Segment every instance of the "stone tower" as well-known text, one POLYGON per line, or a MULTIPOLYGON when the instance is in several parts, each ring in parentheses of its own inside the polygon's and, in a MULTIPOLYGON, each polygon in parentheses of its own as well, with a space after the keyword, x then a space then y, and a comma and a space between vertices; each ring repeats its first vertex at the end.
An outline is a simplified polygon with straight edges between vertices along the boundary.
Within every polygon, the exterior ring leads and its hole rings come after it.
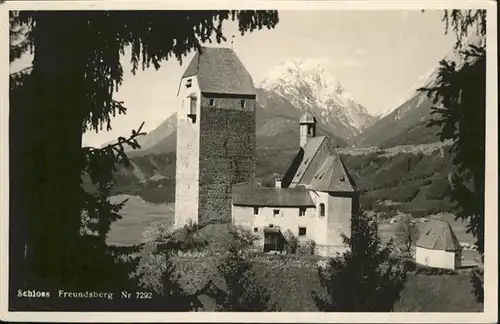
POLYGON ((253 181, 255 176, 255 116, 256 94, 251 76, 233 50, 228 48, 204 48, 194 56, 183 75, 178 90, 180 109, 178 114, 176 174, 175 223, 177 227, 182 226, 190 220, 200 224, 209 221, 225 223, 231 221, 231 185, 242 182, 253 181))
POLYGON ((301 117, 299 122, 300 124, 300 145, 303 149, 306 143, 307 143, 308 139, 316 136, 316 123, 317 125, 316 118, 309 112, 305 112, 301 117))

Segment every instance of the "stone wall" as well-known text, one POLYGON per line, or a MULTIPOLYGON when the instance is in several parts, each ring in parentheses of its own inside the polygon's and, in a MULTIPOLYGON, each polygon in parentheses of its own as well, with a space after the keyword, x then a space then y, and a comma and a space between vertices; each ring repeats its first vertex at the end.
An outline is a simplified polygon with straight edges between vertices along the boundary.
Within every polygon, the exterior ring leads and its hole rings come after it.
POLYGON ((255 99, 241 98, 232 98, 224 97, 215 99, 215 107, 209 106, 210 97, 202 96, 201 104, 200 133, 200 150, 199 201, 199 222, 214 220, 222 223, 231 222, 232 184, 253 180, 255 176, 255 99), (240 108, 241 100, 245 100, 245 108, 240 108))

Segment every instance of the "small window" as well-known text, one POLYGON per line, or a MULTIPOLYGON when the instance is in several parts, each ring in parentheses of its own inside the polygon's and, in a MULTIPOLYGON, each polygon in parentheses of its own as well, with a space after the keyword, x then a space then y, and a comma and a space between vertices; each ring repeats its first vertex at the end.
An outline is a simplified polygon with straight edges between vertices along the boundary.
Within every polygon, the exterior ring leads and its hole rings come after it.
POLYGON ((320 205, 320 216, 325 216, 325 206, 322 202, 320 205))
POLYGON ((195 115, 196 113, 196 106, 197 102, 196 98, 192 97, 190 99, 190 115, 195 115))
POLYGON ((258 215, 259 213, 259 208, 258 207, 254 207, 254 213, 253 211, 254 215, 258 215))
POLYGON ((253 230, 254 233, 257 233, 258 231, 258 227, 254 227, 253 230))
POLYGON ((299 216, 305 216, 306 214, 306 208, 301 208, 303 207, 299 208, 299 216))
POLYGON ((188 79, 186 82, 186 88, 190 88, 192 85, 192 79, 188 79))
POLYGON ((273 224, 269 224, 269 228, 273 228, 274 225, 273 224))
POLYGON ((274 209, 273 212, 274 217, 275 216, 279 215, 280 211, 279 209, 274 209))
POLYGON ((344 182, 345 180, 345 178, 343 174, 342 177, 340 179, 341 182, 344 182))
POLYGON ((306 234, 306 227, 299 227, 299 231, 298 235, 301 236, 305 236, 306 234))
POLYGON ((246 108, 246 100, 240 100, 240 108, 246 108))
POLYGON ((210 100, 209 98, 209 106, 214 107, 215 105, 215 99, 211 98, 210 100))

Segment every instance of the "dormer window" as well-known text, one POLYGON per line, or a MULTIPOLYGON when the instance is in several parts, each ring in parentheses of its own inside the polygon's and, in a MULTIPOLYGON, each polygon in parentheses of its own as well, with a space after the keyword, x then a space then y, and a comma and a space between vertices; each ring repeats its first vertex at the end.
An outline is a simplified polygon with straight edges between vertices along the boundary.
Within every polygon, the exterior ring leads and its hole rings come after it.
POLYGON ((246 100, 240 100, 240 108, 246 108, 246 100))
POLYGON ((192 85, 192 79, 187 79, 186 83, 185 87, 186 85, 186 88, 190 88, 192 85))
POLYGON ((215 99, 214 98, 210 98, 209 101, 209 105, 210 107, 214 107, 215 105, 215 99))

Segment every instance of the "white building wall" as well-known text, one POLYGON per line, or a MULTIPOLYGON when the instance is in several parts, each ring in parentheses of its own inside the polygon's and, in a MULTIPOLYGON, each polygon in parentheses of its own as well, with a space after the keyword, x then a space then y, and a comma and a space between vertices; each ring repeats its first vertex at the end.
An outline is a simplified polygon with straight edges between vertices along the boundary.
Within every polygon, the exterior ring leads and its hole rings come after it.
POLYGON ((352 215, 352 198, 348 197, 343 197, 333 196, 328 194, 327 200, 328 220, 328 237, 327 244, 331 246, 335 246, 342 247, 344 246, 342 235, 343 234, 349 237, 351 236, 350 223, 352 215))
POLYGON ((299 232, 299 227, 306 227, 306 235, 299 238, 302 240, 315 239, 316 215, 314 207, 307 207, 305 216, 299 216, 299 208, 297 207, 292 208, 276 207, 258 207, 258 215, 254 215, 254 207, 233 206, 232 220, 233 224, 253 229, 254 227, 258 227, 258 233, 262 234, 263 228, 272 225, 279 228, 283 234, 289 229, 296 237, 299 232), (275 216, 273 212, 275 210, 279 210, 279 214, 275 216))
POLYGON ((196 76, 181 79, 178 95, 178 100, 180 109, 177 114, 177 131, 179 135, 177 136, 176 171, 175 222, 175 227, 181 227, 190 220, 198 222, 199 181, 199 174, 200 126, 200 111, 201 94, 196 76), (194 124, 188 116, 190 109, 190 101, 188 97, 191 93, 195 94, 197 98, 196 119, 194 124), (192 86, 186 89, 186 83, 191 78, 192 86))
POLYGON ((416 247, 416 262, 423 265, 430 267, 440 268, 447 269, 455 269, 460 267, 461 259, 460 253, 458 253, 447 251, 427 249, 420 247, 416 247))

